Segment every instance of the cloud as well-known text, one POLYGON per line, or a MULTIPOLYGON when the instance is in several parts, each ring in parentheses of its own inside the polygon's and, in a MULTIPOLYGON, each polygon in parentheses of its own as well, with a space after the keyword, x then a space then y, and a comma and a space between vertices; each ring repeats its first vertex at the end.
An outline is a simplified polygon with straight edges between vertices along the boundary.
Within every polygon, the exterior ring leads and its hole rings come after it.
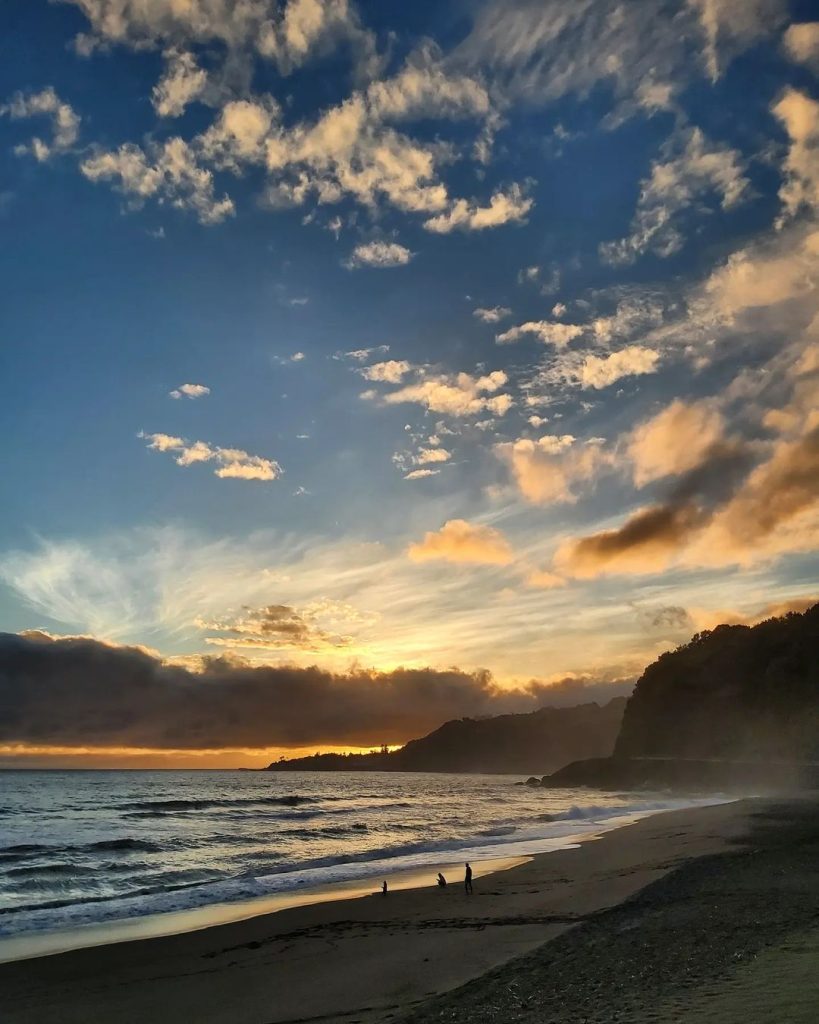
MULTIPOLYGON (((432 373, 426 370, 419 370, 419 381, 405 385, 398 390, 381 396, 381 401, 386 404, 417 403, 434 412, 455 416, 469 416, 489 412, 496 416, 503 416, 513 404, 511 396, 505 393, 496 394, 507 382, 507 375, 502 371, 495 371, 478 378, 473 377, 466 373, 451 375, 432 373)), ((367 394, 367 398, 376 398, 375 394, 367 394)))
POLYGON ((743 484, 725 504, 718 508, 689 556, 692 561, 707 564, 747 564, 785 552, 813 550, 819 538, 819 525, 816 514, 819 509, 819 427, 815 427, 800 438, 779 440, 774 444, 770 457, 752 471, 743 484))
POLYGON ((205 642, 212 645, 240 648, 244 647, 262 649, 298 648, 303 650, 318 651, 328 648, 349 647, 353 641, 353 636, 331 632, 321 626, 323 608, 297 610, 288 605, 272 604, 259 608, 246 608, 237 616, 213 621, 199 620, 196 624, 203 630, 224 635, 206 637, 205 642))
POLYGON ((545 570, 532 570, 525 576, 525 584, 528 588, 537 589, 553 589, 562 587, 566 585, 566 580, 562 577, 552 572, 545 570))
POLYGON ((240 449, 216 447, 202 441, 189 442, 181 438, 161 433, 147 434, 142 433, 138 435, 148 441, 148 448, 156 451, 174 453, 177 464, 181 466, 188 466, 201 462, 214 462, 218 465, 214 472, 217 477, 249 480, 272 481, 281 476, 283 471, 280 465, 274 460, 250 454, 240 449))
POLYGON ((196 58, 189 52, 170 49, 166 54, 166 67, 162 77, 154 87, 152 93, 152 103, 158 115, 162 117, 177 117, 184 113, 185 108, 204 91, 207 81, 207 73, 197 65, 196 58))
POLYGON ((508 467, 520 492, 526 500, 534 504, 573 503, 578 500, 577 485, 594 480, 598 474, 611 464, 611 455, 598 444, 579 445, 573 435, 545 435, 536 441, 526 438, 520 438, 513 442, 505 442, 495 446, 495 453, 508 467))
POLYGON ((390 345, 385 344, 375 347, 358 349, 346 352, 338 352, 334 354, 333 358, 339 360, 350 360, 361 363, 365 362, 375 354, 383 355, 390 351, 390 345))
POLYGON ((398 384, 412 369, 412 364, 405 360, 389 360, 364 367, 358 371, 365 379, 375 382, 398 384))
MULTIPOLYGON (((158 141, 150 134, 142 147, 131 141, 115 150, 98 149, 81 163, 82 172, 93 181, 111 181, 136 207, 149 198, 195 212, 203 223, 216 223, 234 212, 230 196, 214 199, 213 170, 223 170, 241 178, 253 167, 264 176, 262 203, 272 209, 308 203, 333 204, 348 196, 371 211, 384 204, 432 220, 430 230, 477 229, 521 218, 531 204, 516 186, 495 193, 486 208, 451 196, 440 178, 440 167, 453 162, 454 146, 444 141, 416 140, 395 126, 427 119, 475 121, 484 149, 499 120, 481 78, 450 68, 437 48, 428 43, 416 48, 394 75, 377 80, 387 59, 376 54, 376 35, 364 30, 348 0, 291 0, 283 5, 271 0, 243 0, 239 6, 227 0, 195 0, 181 5, 162 0, 74 0, 92 23, 92 34, 82 36, 79 47, 87 56, 98 46, 125 45, 135 50, 162 49, 167 64, 151 98, 160 117, 178 117, 193 99, 217 109, 212 125, 194 136, 158 141), (353 60, 355 88, 344 99, 314 115, 285 120, 281 106, 272 96, 252 92, 259 61, 272 60, 286 75, 314 56, 328 56, 339 43, 353 60), (447 220, 438 226, 436 214, 447 220)), ((363 254, 367 265, 389 266, 407 262, 409 257, 383 250, 363 254)), ((353 255, 351 266, 363 265, 353 255)))
POLYGON ((587 355, 576 370, 570 372, 583 389, 603 389, 626 377, 656 373, 660 357, 658 352, 639 346, 629 346, 619 351, 603 357, 587 355))
POLYGON ((688 404, 677 398, 657 415, 639 425, 632 431, 628 444, 628 454, 633 464, 633 475, 635 486, 640 487, 651 481, 671 475, 686 473, 702 463, 707 453, 724 437, 725 425, 723 416, 707 402, 688 404))
POLYGON ((383 268, 405 265, 410 262, 414 254, 407 248, 397 243, 375 242, 358 244, 343 265, 351 269, 364 266, 383 268))
POLYGON ((557 266, 553 265, 547 277, 544 277, 544 268, 537 265, 530 265, 519 270, 517 276, 517 283, 521 285, 536 285, 541 295, 552 295, 559 289, 561 280, 561 269, 557 266))
POLYGON ((247 163, 264 163, 268 139, 280 120, 281 108, 270 96, 251 100, 237 99, 226 102, 211 125, 193 141, 192 147, 200 154, 203 161, 213 163, 215 167, 239 174, 247 163))
POLYGON ((819 241, 814 234, 803 237, 790 237, 781 247, 774 243, 786 241, 781 235, 772 243, 741 250, 731 255, 724 265, 712 272, 704 286, 705 294, 721 316, 728 321, 747 310, 773 306, 810 294, 815 288, 814 276, 819 262, 819 241))
MULTIPOLYGON (((614 265, 631 264, 638 256, 650 251, 661 257, 667 257, 680 250, 684 241, 679 225, 679 215, 696 204, 701 196, 713 193, 719 197, 722 209, 727 210, 739 204, 746 197, 748 182, 743 173, 744 167, 741 155, 737 150, 709 142, 698 128, 692 128, 685 134, 682 151, 653 164, 649 178, 643 182, 631 228, 631 233, 621 240, 600 244, 600 253, 603 260, 614 265)), ((680 143, 673 136, 666 149, 678 149, 680 143)))
POLYGON ((771 110, 782 123, 790 139, 790 145, 784 167, 785 181, 779 193, 787 212, 791 217, 805 207, 815 210, 819 209, 819 102, 797 90, 788 88, 771 110))
POLYGON ((491 196, 488 207, 480 207, 476 203, 461 199, 456 200, 447 211, 425 221, 423 226, 430 232, 445 234, 457 230, 473 231, 496 227, 512 222, 522 223, 535 202, 531 198, 526 197, 518 184, 513 184, 506 192, 498 191, 491 196))
POLYGON ((559 571, 586 578, 606 573, 654 573, 673 565, 687 567, 750 566, 787 554, 814 550, 819 538, 819 424, 809 427, 802 436, 786 436, 756 449, 725 444, 712 445, 703 455, 703 461, 686 475, 668 501, 635 511, 621 526, 578 539, 566 540, 559 548, 554 562, 559 571), (748 471, 748 462, 756 452, 757 464, 748 471))
POLYGON ((496 323, 510 316, 512 311, 508 307, 497 306, 488 308, 475 308, 472 315, 486 323, 496 323))
POLYGON ((641 509, 632 515, 623 526, 579 539, 565 542, 559 547, 555 557, 555 565, 559 571, 575 577, 588 578, 609 572, 620 573, 650 573, 660 571, 668 566, 677 550, 702 526, 703 519, 700 510, 691 504, 649 507, 641 509))
POLYGON ((16 147, 15 152, 19 155, 30 153, 40 162, 46 162, 51 156, 69 151, 75 146, 78 138, 81 118, 68 103, 61 100, 53 88, 49 86, 38 92, 15 92, 8 104, 0 106, 0 116, 6 116, 13 120, 20 120, 43 116, 50 117, 52 132, 51 140, 47 142, 38 137, 33 137, 29 144, 16 147))
POLYGON ((792 613, 803 613, 819 602, 819 596, 799 597, 769 603, 750 612, 743 613, 735 609, 712 609, 693 607, 689 609, 690 617, 696 630, 710 630, 722 624, 742 624, 752 626, 772 618, 780 618, 792 613))
POLYGON ((635 607, 640 621, 647 629, 673 633, 684 631, 689 633, 694 631, 694 623, 687 609, 681 606, 673 605, 656 607, 635 607))
POLYGON ((638 291, 634 294, 628 294, 617 302, 616 308, 611 314, 596 316, 589 326, 596 341, 606 346, 616 339, 628 338, 639 332, 643 334, 662 325, 664 319, 665 303, 662 295, 650 292, 638 291))
POLYGON ((730 58, 756 40, 773 32, 785 15, 786 5, 780 0, 687 0, 688 4, 698 15, 702 33, 707 44, 704 55, 707 72, 712 81, 716 81, 730 58))
POLYGON ((202 224, 209 225, 217 224, 234 213, 234 202, 226 195, 216 199, 212 172, 201 166, 193 149, 181 138, 175 137, 160 143, 149 143, 146 151, 131 143, 125 143, 116 150, 106 151, 98 148, 81 162, 80 169, 84 176, 93 182, 114 181, 118 190, 127 196, 132 207, 139 208, 147 198, 157 197, 177 208, 191 210, 202 224))
POLYGON ((436 50, 426 47, 414 53, 405 67, 390 80, 373 82, 367 89, 367 98, 374 115, 385 120, 395 121, 432 117, 441 118, 482 117, 490 113, 491 103, 487 90, 478 80, 468 75, 447 73, 436 50))
POLYGON ((411 481, 414 480, 426 478, 440 474, 440 469, 435 469, 423 468, 410 471, 404 475, 403 479, 411 481))
POLYGON ((176 399, 180 399, 184 397, 191 399, 201 398, 210 394, 210 388, 202 384, 186 383, 169 392, 169 397, 176 399))
POLYGON ((435 463, 442 463, 451 460, 451 453, 445 449, 438 446, 433 448, 420 448, 415 458, 415 462, 420 465, 435 463))
POLYGON ((355 13, 346 0, 290 0, 280 5, 268 0, 202 0, 179 3, 168 0, 68 0, 80 8, 90 23, 91 33, 80 33, 74 43, 78 52, 87 57, 97 48, 119 45, 137 50, 222 44, 226 51, 226 62, 236 67, 246 53, 253 52, 276 63, 280 72, 287 74, 304 63, 315 53, 343 39, 351 42, 363 64, 372 59, 372 37, 361 28, 355 13))
POLYGON ((499 344, 509 344, 517 341, 525 335, 533 335, 545 344, 550 344, 558 349, 565 348, 571 341, 584 333, 584 328, 578 325, 557 323, 546 321, 529 321, 497 335, 495 340, 499 344))
POLYGON ((811 22, 790 25, 784 34, 783 41, 786 51, 791 59, 799 63, 803 63, 814 68, 819 68, 819 22, 811 22))
POLYGON ((666 0, 642 0, 638 5, 623 4, 615 0, 538 0, 510 0, 502 5, 486 1, 478 6, 473 28, 453 54, 453 60, 491 75, 495 91, 504 101, 523 100, 531 104, 548 105, 571 93, 585 99, 600 82, 620 100, 620 117, 643 107, 647 88, 679 91, 697 71, 696 57, 704 53, 704 70, 714 79, 734 56, 775 29, 786 9, 785 0, 696 0, 670 8, 666 0))
POLYGON ((492 565, 508 565, 513 559, 513 553, 508 541, 500 531, 488 526, 474 524, 462 519, 454 519, 446 522, 438 531, 426 533, 423 540, 409 547, 408 554, 413 561, 443 560, 447 562, 492 565))
MULTIPOLYGON (((385 741, 399 743, 428 732, 452 718, 534 710, 549 699, 550 687, 534 682, 524 689, 499 689, 488 672, 437 671, 430 669, 399 669, 384 673, 360 670, 339 674, 314 668, 251 666, 236 658, 203 657, 200 672, 165 662, 139 648, 108 645, 92 639, 68 639, 0 634, 0 703, 7 710, 0 721, 0 738, 3 742, 168 749, 268 748, 319 744, 368 745, 385 741)), ((566 692, 555 690, 555 700, 573 702, 579 688, 573 686, 566 692)))

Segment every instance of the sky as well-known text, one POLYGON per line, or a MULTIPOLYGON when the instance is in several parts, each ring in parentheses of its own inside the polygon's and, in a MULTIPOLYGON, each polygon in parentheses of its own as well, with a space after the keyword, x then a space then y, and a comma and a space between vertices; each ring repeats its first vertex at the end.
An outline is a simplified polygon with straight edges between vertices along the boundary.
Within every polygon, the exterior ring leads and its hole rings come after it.
POLYGON ((252 764, 268 753, 400 743, 450 716, 517 710, 625 693, 646 664, 700 630, 804 608, 819 595, 819 4, 798 0, 456 0, 407 4, 327 0, 5 0, 0 38, 0 454, 4 484, 0 515, 0 763, 252 764))

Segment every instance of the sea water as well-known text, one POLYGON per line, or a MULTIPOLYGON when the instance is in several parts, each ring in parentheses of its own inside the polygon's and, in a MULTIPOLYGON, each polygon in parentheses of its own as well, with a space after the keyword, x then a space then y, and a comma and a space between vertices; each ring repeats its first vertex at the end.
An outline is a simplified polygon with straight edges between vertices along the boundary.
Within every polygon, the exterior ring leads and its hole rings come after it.
POLYGON ((452 775, 417 773, 342 773, 337 772, 141 771, 0 771, 0 939, 247 900, 358 879, 379 878, 425 865, 525 855, 564 847, 580 839, 656 811, 716 801, 517 786, 509 775, 452 775))

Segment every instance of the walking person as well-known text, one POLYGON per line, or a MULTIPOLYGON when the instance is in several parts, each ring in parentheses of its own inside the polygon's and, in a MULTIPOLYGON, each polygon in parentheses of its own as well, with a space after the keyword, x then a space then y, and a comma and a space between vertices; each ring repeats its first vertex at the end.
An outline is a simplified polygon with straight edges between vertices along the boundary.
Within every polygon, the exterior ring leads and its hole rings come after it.
POLYGON ((472 875, 472 869, 468 861, 465 865, 465 872, 464 885, 466 894, 473 894, 472 875))

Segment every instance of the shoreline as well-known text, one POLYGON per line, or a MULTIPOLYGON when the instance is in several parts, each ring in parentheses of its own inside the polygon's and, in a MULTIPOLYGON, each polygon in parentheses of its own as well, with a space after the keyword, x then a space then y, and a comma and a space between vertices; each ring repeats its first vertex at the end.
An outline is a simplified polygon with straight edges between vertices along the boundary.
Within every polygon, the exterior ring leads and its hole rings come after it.
POLYGON ((475 837, 475 844, 460 851, 440 851, 440 861, 432 853, 427 863, 402 865, 403 858, 395 858, 395 867, 388 861, 363 862, 364 873, 357 877, 286 889, 268 894, 180 909, 84 923, 57 929, 31 929, 18 934, 0 935, 0 964, 53 955, 105 945, 147 940, 198 931, 320 903, 331 903, 379 894, 381 880, 386 877, 391 892, 429 888, 439 870, 455 886, 459 886, 465 858, 471 861, 477 877, 511 869, 537 857, 576 847, 580 843, 596 840, 610 832, 669 810, 734 802, 735 797, 711 801, 698 801, 680 808, 647 809, 593 819, 565 819, 565 834, 523 839, 510 836, 508 841, 497 844, 497 856, 492 856, 494 846, 480 846, 480 837, 475 837))
MULTIPOLYGON (((373 875, 366 878, 335 882, 319 887, 288 891, 226 903, 211 904, 196 908, 82 925, 59 931, 35 931, 0 938, 0 965, 104 946, 178 936, 247 921, 309 906, 334 903, 382 895, 375 887, 378 876, 373 875)), ((437 864, 395 872, 389 875, 389 893, 430 888, 430 881, 439 871, 454 878, 463 867, 461 863, 444 862, 437 864)), ((532 857, 498 857, 475 864, 481 869, 476 878, 511 869, 525 863, 532 857)))
POLYGON ((387 1021, 544 944, 591 917, 622 902, 688 859, 722 851, 747 832, 750 809, 761 801, 743 800, 651 814, 571 848, 538 855, 509 869, 484 875, 476 863, 474 897, 464 896, 460 885, 397 890, 388 894, 319 902, 169 936, 115 943, 0 964, 0 978, 7 1020, 22 1024, 50 1018, 71 1024, 91 1019, 129 1021, 194 1019, 211 1024, 277 1024, 314 1020, 344 1023, 387 1021))

